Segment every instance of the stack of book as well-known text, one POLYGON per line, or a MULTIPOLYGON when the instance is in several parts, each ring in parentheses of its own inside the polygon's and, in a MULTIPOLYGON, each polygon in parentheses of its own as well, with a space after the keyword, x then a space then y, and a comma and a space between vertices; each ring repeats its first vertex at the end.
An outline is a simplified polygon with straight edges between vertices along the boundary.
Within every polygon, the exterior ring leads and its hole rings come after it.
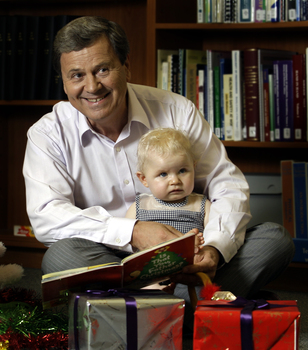
POLYGON ((306 54, 301 54, 291 51, 273 50, 253 48, 251 49, 226 51, 181 49, 177 50, 158 50, 157 63, 157 87, 175 92, 183 95, 190 99, 197 107, 211 126, 216 135, 222 140, 239 141, 243 140, 252 141, 307 141, 307 135, 306 54))
POLYGON ((52 63, 52 50, 54 38, 58 30, 71 20, 71 16, 62 15, 60 16, 0 16, 0 67, 1 71, 0 88, 0 99, 5 100, 62 99, 65 97, 60 76, 54 71, 52 63))
POLYGON ((281 167, 282 197, 282 203, 283 225, 288 231, 292 237, 296 248, 295 261, 307 261, 308 239, 308 162, 303 162, 291 160, 281 160, 281 167))
POLYGON ((308 13, 307 0, 237 0, 197 0, 197 23, 238 23, 265 22, 305 21, 308 19, 308 13))

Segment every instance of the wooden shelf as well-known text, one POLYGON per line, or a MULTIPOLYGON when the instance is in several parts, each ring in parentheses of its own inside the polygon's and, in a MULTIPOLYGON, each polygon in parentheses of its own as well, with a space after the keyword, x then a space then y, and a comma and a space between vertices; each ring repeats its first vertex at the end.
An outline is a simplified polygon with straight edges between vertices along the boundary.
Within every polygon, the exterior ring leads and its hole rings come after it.
POLYGON ((257 148, 275 148, 279 149, 286 148, 284 149, 308 148, 308 142, 261 142, 241 141, 223 141, 223 143, 226 147, 230 147, 257 148))
POLYGON ((14 100, 8 101, 4 100, 0 100, 0 106, 52 106, 57 103, 61 101, 58 100, 14 100))

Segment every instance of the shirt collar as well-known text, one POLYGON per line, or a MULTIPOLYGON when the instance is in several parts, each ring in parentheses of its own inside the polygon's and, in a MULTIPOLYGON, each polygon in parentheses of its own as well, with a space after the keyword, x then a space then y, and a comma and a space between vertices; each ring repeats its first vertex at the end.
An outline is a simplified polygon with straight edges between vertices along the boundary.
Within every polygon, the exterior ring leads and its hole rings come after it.
MULTIPOLYGON (((128 128, 130 131, 130 126, 132 122, 137 122, 141 123, 150 129, 150 123, 148 117, 139 100, 136 93, 133 88, 133 85, 128 83, 127 85, 128 95, 128 128)), ((88 139, 87 135, 91 132, 93 134, 97 134, 91 128, 87 119, 85 115, 80 112, 76 110, 78 115, 79 134, 80 142, 84 148, 87 143, 86 140, 88 139)))

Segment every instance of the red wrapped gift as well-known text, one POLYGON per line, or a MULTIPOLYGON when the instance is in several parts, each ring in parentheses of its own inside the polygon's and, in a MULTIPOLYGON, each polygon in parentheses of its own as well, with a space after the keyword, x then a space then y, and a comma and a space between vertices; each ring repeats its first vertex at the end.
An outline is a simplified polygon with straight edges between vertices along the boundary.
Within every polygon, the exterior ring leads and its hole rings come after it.
POLYGON ((250 301, 243 298, 238 298, 234 301, 216 301, 210 300, 198 302, 195 315, 193 350, 203 349, 254 350, 260 349, 291 350, 298 349, 298 340, 300 313, 297 307, 296 301, 250 301))

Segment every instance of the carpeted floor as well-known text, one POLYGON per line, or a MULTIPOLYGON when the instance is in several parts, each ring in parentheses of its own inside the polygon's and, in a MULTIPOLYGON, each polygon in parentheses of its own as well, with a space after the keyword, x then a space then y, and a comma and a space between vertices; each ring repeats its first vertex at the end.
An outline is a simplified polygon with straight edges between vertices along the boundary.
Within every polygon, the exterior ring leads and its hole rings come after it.
MULTIPOLYGON (((296 292, 283 291, 279 291, 275 290, 274 292, 277 294, 280 300, 297 300, 298 304, 299 311, 301 312, 300 331, 299 342, 299 350, 308 350, 308 293, 296 292)), ((38 269, 24 268, 24 277, 17 283, 13 286, 21 287, 37 291, 38 296, 41 295, 41 291, 40 287, 41 281, 41 271, 38 269)), ((184 339, 183 350, 192 350, 192 343, 190 339, 184 339)))

